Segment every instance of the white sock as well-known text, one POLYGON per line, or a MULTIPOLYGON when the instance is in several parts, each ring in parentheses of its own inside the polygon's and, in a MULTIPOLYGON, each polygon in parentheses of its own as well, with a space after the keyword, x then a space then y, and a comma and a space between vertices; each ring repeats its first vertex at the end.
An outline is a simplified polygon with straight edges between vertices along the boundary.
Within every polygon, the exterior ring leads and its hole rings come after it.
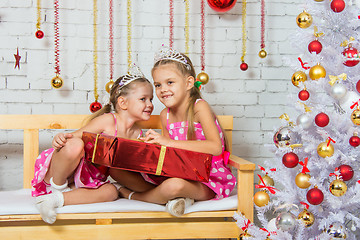
POLYGON ((54 183, 53 178, 52 176, 50 179, 51 190, 56 190, 62 192, 67 192, 72 190, 70 189, 72 188, 68 187, 68 180, 66 180, 65 184, 61 185, 58 185, 54 183))
POLYGON ((56 217, 57 213, 56 212, 56 208, 61 207, 64 205, 64 200, 63 193, 59 191, 55 190, 52 193, 36 197, 36 206, 39 211, 42 218, 44 222, 51 224, 52 224, 56 221, 56 217))

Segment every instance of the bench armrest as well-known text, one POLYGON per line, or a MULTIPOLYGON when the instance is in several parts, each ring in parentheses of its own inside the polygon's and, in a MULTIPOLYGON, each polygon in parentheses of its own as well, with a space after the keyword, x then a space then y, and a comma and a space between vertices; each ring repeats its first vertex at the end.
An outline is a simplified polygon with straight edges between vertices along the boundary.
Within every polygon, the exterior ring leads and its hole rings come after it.
POLYGON ((229 165, 236 168, 236 169, 241 170, 252 170, 254 171, 256 166, 255 164, 251 162, 239 157, 235 155, 231 154, 229 158, 229 165))

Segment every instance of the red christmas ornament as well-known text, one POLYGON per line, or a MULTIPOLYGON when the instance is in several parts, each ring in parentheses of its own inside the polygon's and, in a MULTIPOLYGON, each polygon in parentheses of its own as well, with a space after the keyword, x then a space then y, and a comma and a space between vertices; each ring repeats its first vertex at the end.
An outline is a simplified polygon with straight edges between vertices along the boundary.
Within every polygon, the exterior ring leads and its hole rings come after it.
POLYGON ((311 188, 307 193, 307 200, 310 204, 314 205, 318 205, 319 204, 323 201, 324 197, 322 191, 317 188, 311 188))
POLYGON ((233 8, 237 1, 235 0, 208 0, 208 5, 214 10, 218 12, 224 12, 228 11, 232 8, 233 8))
POLYGON ((355 136, 352 136, 349 140, 349 144, 354 147, 356 147, 360 145, 360 139, 359 137, 354 135, 355 136))
POLYGON ((301 90, 298 94, 299 99, 303 101, 304 101, 308 100, 310 95, 308 91, 304 89, 305 90, 301 90))
POLYGON ((98 102, 96 101, 90 104, 90 110, 93 114, 94 113, 102 108, 102 105, 98 102))
POLYGON ((38 31, 37 30, 35 34, 36 38, 41 39, 45 36, 44 35, 43 31, 39 30, 38 31))
POLYGON ((356 66, 359 62, 360 61, 358 57, 359 57, 359 54, 357 49, 352 47, 350 43, 349 46, 349 47, 345 49, 342 53, 346 58, 346 60, 342 63, 345 65, 349 67, 351 67, 356 66))
POLYGON ((308 46, 308 49, 310 53, 315 52, 317 53, 315 54, 319 54, 322 50, 322 44, 317 40, 313 40, 315 41, 310 42, 308 46))
POLYGON ((347 181, 351 179, 353 177, 354 173, 354 172, 351 166, 347 165, 344 164, 344 165, 339 166, 340 173, 340 177, 341 176, 343 181, 347 181))
POLYGON ((240 68, 242 71, 246 71, 248 68, 248 64, 247 64, 244 62, 243 61, 240 65, 240 68))
POLYGON ((283 156, 282 161, 285 166, 289 168, 293 168, 298 165, 299 160, 298 156, 294 153, 292 152, 288 152, 290 153, 287 153, 283 156))
POLYGON ((316 125, 320 127, 324 127, 328 125, 329 121, 329 118, 327 114, 324 113, 320 113, 316 115, 315 120, 316 125))
POLYGON ((343 11, 345 7, 345 2, 342 0, 333 0, 331 3, 331 8, 334 12, 338 13, 343 11))
POLYGON ((360 93, 360 80, 359 80, 356 85, 356 88, 359 93, 360 93))

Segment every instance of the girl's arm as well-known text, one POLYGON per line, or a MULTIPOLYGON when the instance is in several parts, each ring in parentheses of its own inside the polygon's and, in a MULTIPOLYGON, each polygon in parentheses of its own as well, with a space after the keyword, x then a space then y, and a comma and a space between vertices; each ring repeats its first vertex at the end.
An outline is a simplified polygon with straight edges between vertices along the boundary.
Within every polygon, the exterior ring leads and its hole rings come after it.
POLYGON ((201 123, 206 140, 201 141, 195 140, 173 140, 169 138, 169 134, 166 128, 166 113, 161 112, 160 116, 163 128, 164 137, 154 131, 150 129, 146 134, 146 142, 151 143, 157 143, 165 146, 206 153, 216 156, 222 154, 222 148, 220 136, 215 121, 214 115, 210 107, 207 102, 203 101, 199 101, 195 106, 195 120, 200 123, 201 123))

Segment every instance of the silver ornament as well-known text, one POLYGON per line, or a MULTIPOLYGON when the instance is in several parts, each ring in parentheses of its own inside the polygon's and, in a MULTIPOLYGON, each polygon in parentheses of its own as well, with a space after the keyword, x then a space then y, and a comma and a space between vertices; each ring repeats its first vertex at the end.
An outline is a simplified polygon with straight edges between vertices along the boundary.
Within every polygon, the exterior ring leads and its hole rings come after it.
POLYGON ((327 234, 334 238, 341 239, 346 239, 347 236, 345 227, 344 227, 339 223, 336 222, 336 223, 331 224, 326 231, 327 234))
POLYGON ((280 148, 289 146, 292 139, 291 138, 292 133, 289 127, 281 127, 275 134, 273 138, 274 142, 276 146, 276 147, 280 148))
POLYGON ((308 113, 304 113, 300 115, 299 115, 296 121, 297 125, 303 126, 301 127, 304 129, 305 129, 309 128, 312 124, 312 122, 313 122, 308 113))
POLYGON ((295 215, 289 212, 281 212, 276 219, 275 223, 277 228, 283 230, 283 231, 287 231, 292 230, 295 226, 296 222, 296 218, 295 215))
POLYGON ((339 100, 345 96, 347 92, 347 88, 342 84, 340 83, 335 83, 331 88, 330 95, 334 98, 338 100, 339 100))

